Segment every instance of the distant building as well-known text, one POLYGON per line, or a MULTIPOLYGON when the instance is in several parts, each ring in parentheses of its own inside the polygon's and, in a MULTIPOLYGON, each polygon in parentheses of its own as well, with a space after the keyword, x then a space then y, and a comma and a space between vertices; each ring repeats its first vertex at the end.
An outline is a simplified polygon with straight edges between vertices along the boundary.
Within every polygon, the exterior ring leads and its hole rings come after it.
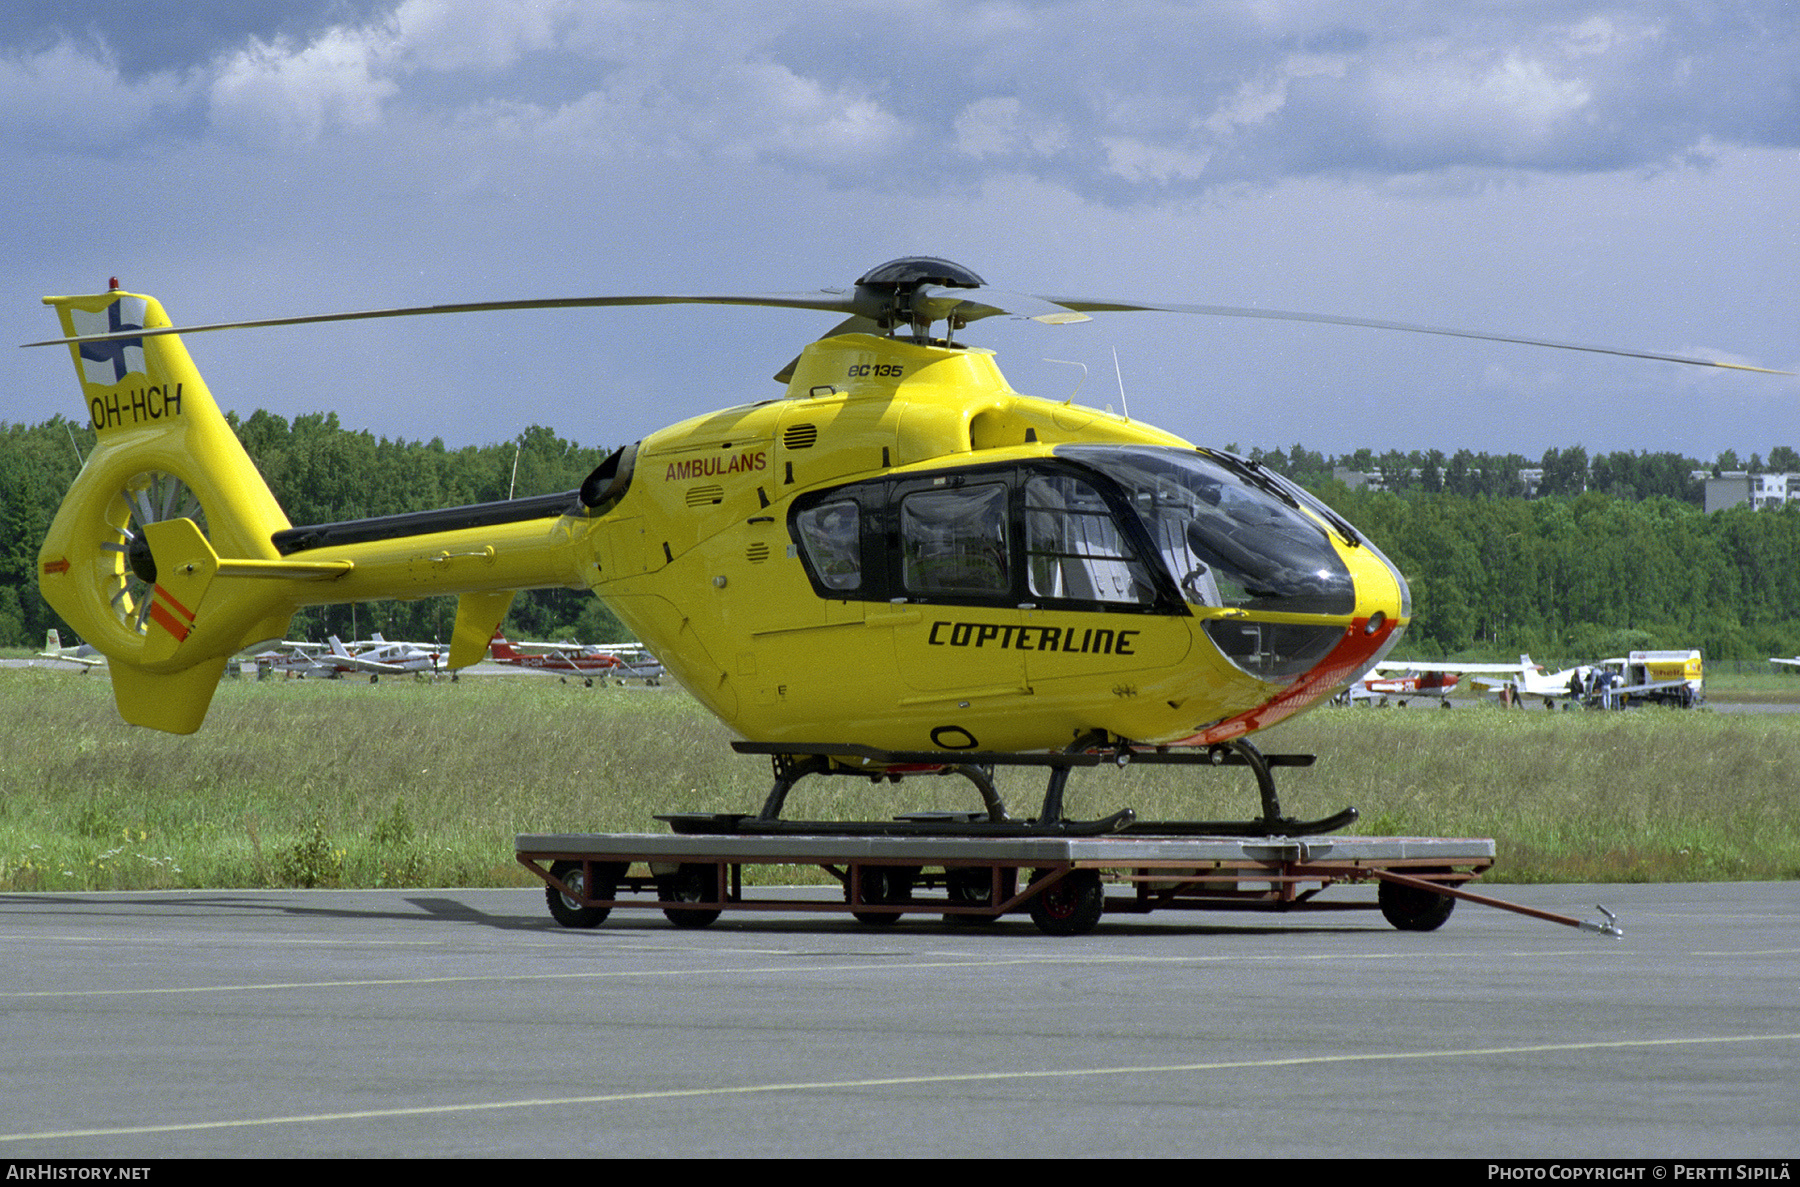
POLYGON ((1365 488, 1376 490, 1386 489, 1383 476, 1379 471, 1360 471, 1338 465, 1333 470, 1333 477, 1353 490, 1365 488))
POLYGON ((1757 509, 1767 509, 1800 499, 1800 473, 1767 473, 1751 474, 1746 471, 1727 471, 1716 477, 1706 476, 1704 509, 1707 513, 1746 503, 1757 509))
MULTIPOLYGON (((1384 474, 1379 470, 1361 471, 1338 465, 1333 471, 1333 477, 1352 489, 1386 490, 1384 474)), ((1518 470, 1517 475, 1526 498, 1538 497, 1543 478, 1543 468, 1531 467, 1518 470)), ((1409 471, 1410 477, 1416 481, 1422 477, 1422 470, 1415 468, 1409 471)), ((1468 471, 1471 477, 1479 478, 1483 472, 1479 468, 1468 471)))

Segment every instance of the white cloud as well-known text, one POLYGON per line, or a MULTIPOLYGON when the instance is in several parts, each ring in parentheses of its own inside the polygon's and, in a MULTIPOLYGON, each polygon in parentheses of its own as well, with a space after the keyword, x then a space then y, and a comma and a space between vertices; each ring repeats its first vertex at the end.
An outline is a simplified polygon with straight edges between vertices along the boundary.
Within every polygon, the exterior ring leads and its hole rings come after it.
POLYGON ((256 38, 224 62, 210 89, 213 124, 253 141, 313 142, 329 128, 370 125, 380 117, 383 103, 398 91, 398 84, 381 75, 395 56, 393 38, 384 30, 334 27, 306 45, 294 46, 284 42, 265 43, 256 38))
POLYGON ((1581 78, 1559 77, 1548 64, 1511 50, 1503 53, 1463 49, 1440 52, 1434 47, 1413 61, 1381 63, 1368 83, 1371 117, 1384 144, 1406 151, 1454 146, 1464 154, 1473 149, 1502 160, 1529 163, 1531 154, 1549 144, 1592 99, 1591 91, 1581 78))
POLYGON ((1109 172, 1130 182, 1148 182, 1161 183, 1196 180, 1202 176, 1211 158, 1210 150, 1185 148, 1166 144, 1154 144, 1131 137, 1104 137, 1101 142, 1105 152, 1109 172))
POLYGON ((718 148, 742 159, 753 159, 768 151, 809 162, 847 161, 857 157, 880 157, 899 147, 909 134, 904 123, 871 98, 849 88, 832 88, 778 63, 761 61, 742 64, 721 81, 725 102, 701 103, 724 116, 731 129, 730 143, 722 138, 718 148))
POLYGON ((1266 123, 1287 105, 1290 80, 1311 78, 1341 79, 1347 71, 1346 59, 1340 55, 1290 55, 1274 73, 1243 81, 1231 98, 1220 103, 1203 122, 1203 127, 1215 136, 1227 136, 1242 128, 1266 123))
POLYGON ((113 145, 192 103, 200 85, 191 78, 160 71, 131 81, 123 78, 109 55, 99 48, 85 49, 64 40, 37 53, 0 54, 0 125, 11 129, 11 137, 22 133, 60 145, 99 147, 113 145))
POLYGON ((963 108, 954 121, 956 151, 962 155, 976 157, 1022 155, 1034 157, 1051 157, 1069 146, 1069 131, 1062 121, 1026 110, 1019 98, 992 96, 976 100, 963 108))
POLYGON ((414 67, 435 70, 500 70, 516 65, 525 54, 555 48, 580 9, 588 6, 598 13, 612 11, 618 5, 606 4, 580 6, 561 0, 488 0, 482 4, 456 0, 405 0, 395 9, 392 21, 396 44, 414 67))

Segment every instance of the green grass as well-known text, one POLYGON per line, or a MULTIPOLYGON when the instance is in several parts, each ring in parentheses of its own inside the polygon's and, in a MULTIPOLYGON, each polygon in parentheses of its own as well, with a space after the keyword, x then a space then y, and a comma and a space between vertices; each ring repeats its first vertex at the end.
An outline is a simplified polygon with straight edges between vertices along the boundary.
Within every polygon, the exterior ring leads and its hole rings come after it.
MULTIPOLYGON (((226 680, 200 733, 182 739, 120 724, 104 675, 0 669, 0 712, 12 724, 0 766, 0 891, 288 886, 535 885, 511 857, 517 832, 664 831, 658 812, 757 810, 770 785, 766 763, 730 752, 728 731, 676 689, 594 688, 529 676, 472 677, 456 683, 226 680)), ((1531 881, 1800 878, 1800 827, 1793 809, 1792 773, 1800 769, 1800 715, 1544 713, 1465 705, 1453 711, 1324 709, 1259 737, 1263 750, 1318 753, 1316 768, 1278 771, 1284 807, 1292 816, 1320 817, 1352 803, 1364 813, 1354 832, 1495 837, 1500 852, 1492 880, 1531 881)), ((1067 802, 1072 815, 1099 816, 1129 805, 1149 819, 1246 819, 1257 809, 1253 783, 1242 770, 1132 767, 1075 773, 1067 802)), ((968 784, 950 777, 909 779, 897 786, 847 778, 806 779, 790 798, 788 816, 855 820, 917 809, 978 807, 968 784)), ((1028 815, 1042 795, 1043 775, 1010 770, 999 781, 1015 811, 1028 815)))
POLYGON ((1721 702, 1760 703, 1800 703, 1800 671, 1792 670, 1762 672, 1730 672, 1708 671, 1706 678, 1706 691, 1709 699, 1721 702))

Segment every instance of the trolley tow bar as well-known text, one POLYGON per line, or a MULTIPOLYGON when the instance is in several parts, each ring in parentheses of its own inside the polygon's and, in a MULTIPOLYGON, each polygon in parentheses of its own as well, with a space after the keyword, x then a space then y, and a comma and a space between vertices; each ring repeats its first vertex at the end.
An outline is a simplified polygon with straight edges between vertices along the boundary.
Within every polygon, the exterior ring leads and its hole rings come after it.
POLYGON ((1462 899, 1575 928, 1579 930, 1622 939, 1622 931, 1617 924, 1617 916, 1601 904, 1596 906, 1606 917, 1606 922, 1585 920, 1528 907, 1501 899, 1478 894, 1436 882, 1382 869, 1377 868, 1369 870, 1377 879, 1454 898, 1462 899))

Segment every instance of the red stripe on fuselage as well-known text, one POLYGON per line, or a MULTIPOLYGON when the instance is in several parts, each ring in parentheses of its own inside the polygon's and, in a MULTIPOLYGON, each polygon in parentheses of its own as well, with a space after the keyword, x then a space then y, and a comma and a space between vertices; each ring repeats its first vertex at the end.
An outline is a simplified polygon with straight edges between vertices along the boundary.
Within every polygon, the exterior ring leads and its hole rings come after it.
POLYGON ((1358 619, 1346 632, 1344 637, 1322 661, 1270 701, 1254 709, 1217 723, 1174 745, 1204 746, 1230 741, 1285 720, 1334 693, 1373 663, 1395 627, 1392 619, 1385 619, 1374 632, 1367 632, 1368 619, 1358 619))

